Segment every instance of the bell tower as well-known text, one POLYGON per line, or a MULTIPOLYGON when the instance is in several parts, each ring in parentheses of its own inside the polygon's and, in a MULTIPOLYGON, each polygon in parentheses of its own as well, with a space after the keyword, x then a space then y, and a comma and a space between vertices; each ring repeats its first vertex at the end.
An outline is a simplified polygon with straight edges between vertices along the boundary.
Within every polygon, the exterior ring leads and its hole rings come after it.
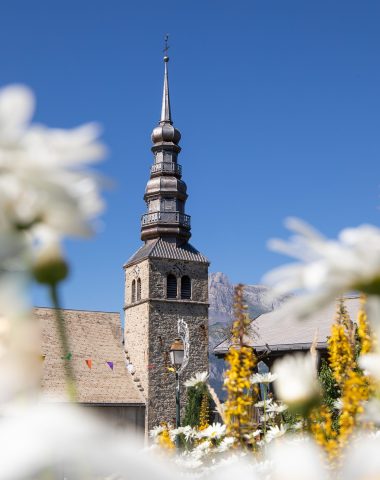
MULTIPOLYGON (((144 243, 125 265, 125 349, 135 379, 146 400, 146 431, 163 421, 173 422, 175 415, 175 376, 171 370, 169 351, 172 343, 178 335, 178 320, 185 320, 189 330, 189 362, 180 377, 181 384, 197 372, 208 370, 208 271, 209 261, 189 243, 191 229, 190 216, 185 213, 187 187, 182 178, 182 168, 177 161, 181 148, 179 144, 182 134, 173 126, 169 93, 168 68, 169 56, 164 56, 164 78, 161 117, 151 136, 153 144, 151 149, 154 157, 144 197, 147 209, 141 220, 141 238, 144 243)), ((185 389, 182 384, 181 403, 185 405, 185 389)))

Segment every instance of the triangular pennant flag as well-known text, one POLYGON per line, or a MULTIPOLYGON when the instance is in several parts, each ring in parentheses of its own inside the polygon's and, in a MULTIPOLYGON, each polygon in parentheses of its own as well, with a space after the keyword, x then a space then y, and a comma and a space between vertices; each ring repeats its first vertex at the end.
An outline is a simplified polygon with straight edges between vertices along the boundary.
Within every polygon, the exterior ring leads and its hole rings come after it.
POLYGON ((111 369, 112 371, 114 367, 114 363, 112 361, 108 361, 106 362, 107 364, 111 369))
POLYGON ((72 358, 72 353, 68 352, 70 353, 68 353, 63 357, 60 358, 66 360, 71 360, 72 358))
POLYGON ((85 361, 89 369, 90 368, 91 370, 92 366, 92 359, 86 359, 85 361))

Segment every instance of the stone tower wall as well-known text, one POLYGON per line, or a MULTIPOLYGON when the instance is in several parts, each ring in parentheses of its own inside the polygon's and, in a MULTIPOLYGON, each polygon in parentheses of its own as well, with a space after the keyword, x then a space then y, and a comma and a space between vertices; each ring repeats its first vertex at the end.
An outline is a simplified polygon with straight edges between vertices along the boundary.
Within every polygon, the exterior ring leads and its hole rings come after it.
POLYGON ((178 335, 177 321, 181 318, 188 324, 190 337, 190 357, 188 365, 181 376, 181 402, 183 411, 186 401, 186 393, 183 382, 197 372, 208 370, 208 264, 166 259, 152 258, 141 263, 139 273, 142 283, 142 300, 130 306, 131 293, 130 286, 135 276, 135 266, 127 267, 126 272, 126 289, 125 340, 128 353, 144 388, 144 393, 147 399, 146 417, 146 430, 150 429, 164 421, 172 421, 175 417, 175 374, 167 369, 171 366, 169 352, 171 344, 178 335), (184 275, 189 275, 192 283, 192 296, 190 300, 166 299, 166 278, 170 272, 178 277, 178 290, 180 291, 180 278, 184 275), (149 286, 148 293, 144 288, 145 284, 149 286))
POLYGON ((146 398, 148 394, 148 360, 149 314, 149 305, 148 301, 149 295, 149 263, 147 260, 138 264, 138 274, 136 271, 136 265, 129 267, 125 270, 125 320, 124 331, 125 349, 128 356, 136 371, 134 378, 139 380, 144 389, 143 394, 146 398), (134 303, 132 307, 132 281, 138 278, 141 278, 141 300, 134 303))
POLYGON ((186 390, 183 386, 183 382, 198 372, 208 370, 208 265, 194 262, 153 258, 150 262, 150 281, 151 299, 149 337, 149 384, 148 425, 149 429, 163 421, 172 421, 175 417, 175 375, 166 368, 171 366, 168 352, 173 341, 178 335, 178 320, 182 318, 187 324, 189 328, 190 344, 190 357, 188 365, 180 377, 182 414, 186 403, 186 390), (169 273, 176 275, 178 282, 178 291, 180 295, 180 279, 184 274, 190 277, 192 285, 192 293, 191 300, 172 300, 166 299, 166 278, 169 273))
POLYGON ((149 375, 149 399, 147 407, 149 430, 163 421, 173 421, 175 417, 175 374, 166 368, 171 366, 169 355, 170 347, 174 339, 178 336, 177 325, 178 318, 182 318, 188 323, 190 338, 190 357, 188 365, 180 377, 181 387, 181 393, 182 415, 186 401, 186 391, 182 383, 197 372, 208 370, 208 331, 207 327, 208 319, 208 307, 204 305, 181 302, 176 305, 172 302, 159 302, 153 301, 150 312, 149 360, 150 364, 149 375))

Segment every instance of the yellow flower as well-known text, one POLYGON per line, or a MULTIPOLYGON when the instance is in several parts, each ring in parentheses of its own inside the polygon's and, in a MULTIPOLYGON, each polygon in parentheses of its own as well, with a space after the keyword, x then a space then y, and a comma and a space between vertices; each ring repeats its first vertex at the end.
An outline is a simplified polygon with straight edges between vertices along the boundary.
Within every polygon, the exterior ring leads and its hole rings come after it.
POLYGON ((199 420, 199 430, 203 430, 206 429, 209 425, 209 402, 208 393, 209 392, 205 391, 202 396, 202 397, 199 420))
POLYGON ((357 324, 358 328, 357 331, 360 342, 360 354, 363 355, 368 353, 373 350, 373 342, 370 333, 370 331, 367 319, 367 315, 365 309, 365 303, 366 299, 365 296, 361 296, 360 303, 360 309, 358 315, 358 320, 357 324))
POLYGON ((162 431, 159 435, 157 441, 158 445, 165 450, 170 451, 174 449, 175 449, 175 445, 173 441, 171 440, 169 427, 167 423, 162 423, 163 430, 162 431))
POLYGON ((235 300, 234 304, 235 320, 232 327, 233 346, 230 349, 226 358, 229 368, 225 375, 224 385, 227 392, 227 400, 225 403, 225 416, 227 427, 227 434, 236 439, 235 445, 244 445, 244 436, 251 430, 253 421, 252 416, 252 406, 256 402, 257 386, 252 387, 250 379, 257 361, 252 348, 243 344, 251 321, 246 311, 246 307, 243 303, 243 285, 239 284, 235 289, 235 300))
POLYGON ((328 342, 329 363, 336 381, 341 387, 344 383, 349 371, 354 367, 355 361, 355 327, 349 316, 343 300, 340 300, 337 310, 336 320, 332 327, 332 332, 328 342))

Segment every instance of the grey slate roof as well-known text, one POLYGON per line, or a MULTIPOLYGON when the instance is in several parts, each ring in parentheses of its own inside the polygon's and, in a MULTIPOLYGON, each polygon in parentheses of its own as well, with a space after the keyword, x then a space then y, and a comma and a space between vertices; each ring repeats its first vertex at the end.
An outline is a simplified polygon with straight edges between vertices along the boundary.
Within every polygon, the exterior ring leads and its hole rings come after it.
POLYGON ((204 256, 190 244, 186 243, 179 246, 175 244, 165 241, 161 238, 145 244, 126 262, 125 266, 131 265, 147 258, 162 258, 197 262, 202 263, 209 263, 208 259, 204 256))
MULTIPOLYGON (((136 383, 126 367, 125 358, 121 340, 122 336, 119 313, 67 310, 62 310, 63 316, 69 339, 71 358, 70 363, 73 368, 78 395, 78 402, 84 403, 111 404, 144 404, 145 400, 137 387, 136 383), (92 359, 92 369, 88 367, 86 363, 88 359, 92 359), (113 362, 114 366, 113 370, 107 365, 107 361, 113 362)), ((40 321, 42 338, 43 370, 42 387, 45 399, 53 401, 66 401, 65 394, 64 360, 55 321, 55 310, 48 308, 34 308, 34 316, 40 321)))
MULTIPOLYGON (((316 332, 318 331, 317 344, 317 348, 321 349, 326 348, 327 337, 331 335, 331 326, 335 319, 336 305, 335 302, 326 308, 319 311, 304 320, 297 320, 289 315, 285 316, 280 309, 261 315, 254 320, 253 327, 257 332, 256 338, 247 338, 247 344, 255 348, 258 352, 267 350, 267 344, 272 352, 273 351, 308 350, 313 340, 316 332)), ((345 298, 345 304, 351 319, 356 321, 360 305, 360 301, 358 297, 345 298)), ((214 349, 214 353, 218 355, 222 355, 226 354, 231 344, 229 338, 218 345, 214 349)))

